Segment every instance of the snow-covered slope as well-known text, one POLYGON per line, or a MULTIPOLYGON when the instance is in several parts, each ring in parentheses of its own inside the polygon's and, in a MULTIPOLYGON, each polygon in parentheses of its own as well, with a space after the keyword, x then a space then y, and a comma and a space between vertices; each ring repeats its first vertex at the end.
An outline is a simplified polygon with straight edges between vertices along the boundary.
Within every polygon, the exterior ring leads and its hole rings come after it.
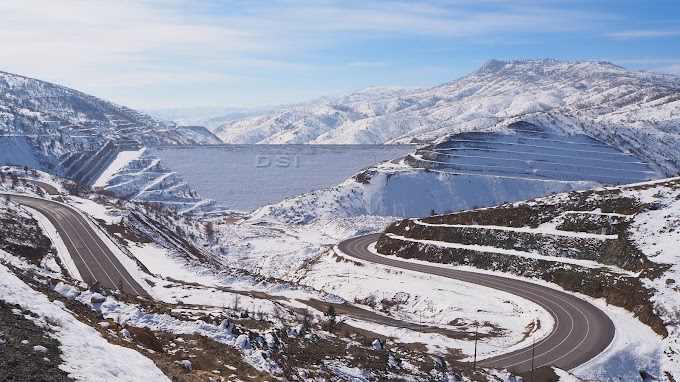
POLYGON ((434 140, 454 133, 493 130, 501 131, 512 122, 523 121, 569 133, 586 133, 621 149, 635 151, 643 158, 660 166, 671 176, 680 170, 680 127, 680 80, 677 76, 630 70, 605 62, 563 62, 550 60, 503 61, 491 60, 474 73, 452 82, 428 89, 368 89, 331 98, 327 98, 288 109, 250 117, 223 125, 213 131, 224 141, 230 143, 389 143, 434 140))
POLYGON ((415 167, 451 173, 487 175, 508 177, 562 181, 593 181, 604 184, 625 183, 632 183, 661 178, 663 174, 632 153, 624 153, 609 145, 582 134, 570 135, 554 135, 547 128, 526 123, 515 123, 508 127, 510 134, 497 134, 480 132, 457 134, 438 144, 421 147, 412 155, 406 156, 406 162, 415 167))
POLYGON ((211 129, 217 127, 226 123, 242 119, 253 115, 265 113, 277 109, 283 108, 286 106, 275 107, 273 106, 269 107, 246 108, 224 107, 200 107, 174 108, 144 109, 143 111, 152 116, 165 120, 173 121, 181 126, 188 125, 194 125, 205 126, 211 129))
POLYGON ((356 124, 372 120, 379 116, 396 113, 416 102, 409 96, 423 90, 418 88, 381 87, 383 88, 368 88, 332 97, 325 97, 318 100, 258 115, 250 116, 243 119, 229 122, 213 129, 214 133, 227 143, 240 143, 244 144, 259 143, 277 144, 332 143, 346 144, 361 143, 384 143, 390 141, 392 133, 386 132, 380 136, 349 140, 327 139, 322 136, 338 131, 345 131, 356 124))
POLYGON ((492 133, 464 133, 452 136, 438 144, 422 146, 415 153, 364 170, 336 187, 320 190, 285 200, 280 203, 264 207, 254 213, 255 218, 273 218, 287 222, 306 223, 316 220, 361 215, 406 216, 425 216, 433 212, 456 211, 529 199, 559 192, 592 188, 605 184, 622 184, 662 178, 664 173, 632 154, 625 153, 585 135, 558 135, 545 128, 525 123, 515 123, 507 129, 508 134, 492 133))
POLYGON ((128 108, 61 86, 42 81, 0 71, 0 132, 4 134, 27 135, 64 134, 80 136, 97 136, 112 140, 134 140, 144 143, 164 143, 168 144, 197 143, 221 143, 218 139, 204 128, 179 128, 173 123, 160 120, 128 108))
POLYGON ((162 162, 144 148, 137 151, 121 153, 112 165, 118 164, 118 169, 114 172, 104 174, 107 178, 97 185, 107 192, 119 198, 140 202, 157 203, 179 213, 197 213, 213 207, 215 203, 211 200, 202 198, 176 173, 165 167, 162 162))

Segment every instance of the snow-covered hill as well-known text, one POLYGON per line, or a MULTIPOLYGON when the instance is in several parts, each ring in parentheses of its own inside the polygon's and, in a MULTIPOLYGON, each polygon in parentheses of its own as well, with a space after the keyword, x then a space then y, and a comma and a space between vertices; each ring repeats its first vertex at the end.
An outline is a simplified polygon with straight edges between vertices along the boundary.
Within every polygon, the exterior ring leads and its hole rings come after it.
POLYGON ((4 135, 62 135, 98 137, 109 140, 133 140, 143 143, 185 144, 220 143, 219 139, 203 128, 192 128, 178 127, 173 123, 160 120, 134 110, 61 86, 38 80, 0 71, 0 133, 4 135))
POLYGON ((459 132, 502 130, 512 122, 525 121, 567 133, 586 133, 621 149, 635 151, 643 158, 660 166, 671 176, 680 170, 680 80, 677 76, 630 70, 605 62, 565 62, 550 60, 498 61, 493 59, 475 72, 458 80, 428 89, 373 88, 329 98, 228 123, 214 130, 224 142, 233 143, 385 143, 432 141, 459 132))
POLYGON ((313 221, 360 215, 407 216, 425 216, 433 212, 456 211, 534 198, 560 192, 593 188, 606 184, 622 184, 662 178, 664 174, 655 166, 651 166, 634 154, 622 152, 593 138, 583 135, 557 135, 546 128, 525 123, 516 123, 509 126, 506 134, 485 132, 456 134, 437 144, 423 146, 405 157, 365 169, 336 187, 312 192, 261 208, 253 214, 254 218, 272 218, 286 222, 305 223, 313 221))
POLYGON ((326 135, 341 131, 345 131, 351 126, 372 123, 377 117, 396 113, 411 105, 415 100, 408 97, 423 90, 419 88, 380 87, 363 89, 333 97, 325 97, 318 100, 272 111, 267 113, 247 117, 240 120, 230 121, 211 130, 226 143, 239 143, 246 144, 259 143, 276 144, 335 143, 344 144, 367 143, 385 143, 391 140, 391 134, 385 131, 385 136, 349 140, 329 139, 326 135))
POLYGON ((254 115, 265 113, 277 109, 283 108, 286 106, 275 107, 273 106, 269 107, 246 108, 226 107, 203 107, 171 108, 145 109, 143 111, 152 116, 165 120, 172 121, 182 126, 187 125, 196 125, 205 126, 210 129, 216 128, 226 123, 238 120, 254 115))

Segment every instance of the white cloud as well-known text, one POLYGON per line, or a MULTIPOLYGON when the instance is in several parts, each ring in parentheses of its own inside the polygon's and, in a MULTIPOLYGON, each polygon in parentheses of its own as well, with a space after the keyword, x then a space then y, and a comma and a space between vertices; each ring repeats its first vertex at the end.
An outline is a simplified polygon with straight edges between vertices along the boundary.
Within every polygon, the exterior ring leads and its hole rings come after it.
MULTIPOLYGON (((537 6, 515 3, 510 7, 504 2, 495 3, 493 10, 476 7, 477 2, 418 2, 392 1, 370 2, 356 0, 338 1, 301 1, 279 0, 265 2, 172 0, 23 0, 0 2, 0 69, 31 76, 88 91, 104 88, 180 84, 223 83, 226 87, 234 80, 255 76, 253 71, 273 71, 299 73, 324 65, 313 59, 317 50, 364 41, 418 36, 444 39, 481 38, 540 30, 545 33, 586 28, 609 16, 561 9, 557 6, 537 6)), ((351 57, 345 57, 352 67, 390 66, 387 62, 353 62, 351 57)))
POLYGON ((659 68, 655 69, 655 71, 656 71, 669 74, 680 75, 680 64, 675 64, 677 65, 672 65, 659 68))
POLYGON ((351 67, 362 68, 378 68, 385 67, 389 65, 389 63, 385 62, 374 62, 365 61, 361 62, 352 62, 347 65, 351 67))
POLYGON ((680 29, 648 29, 644 30, 634 30, 617 32, 605 34, 606 37, 610 37, 620 39, 635 39, 654 38, 665 37, 680 36, 680 29))

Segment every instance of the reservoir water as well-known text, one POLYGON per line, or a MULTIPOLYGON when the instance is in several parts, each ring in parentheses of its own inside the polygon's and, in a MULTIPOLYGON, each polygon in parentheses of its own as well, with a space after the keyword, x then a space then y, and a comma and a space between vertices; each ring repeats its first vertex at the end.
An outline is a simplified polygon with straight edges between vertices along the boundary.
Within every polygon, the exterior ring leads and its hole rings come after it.
POLYGON ((248 211, 314 190, 336 186, 362 169, 374 164, 401 157, 415 150, 414 145, 217 145, 213 146, 159 146, 149 148, 167 167, 176 172, 202 196, 211 199, 230 209, 248 211))

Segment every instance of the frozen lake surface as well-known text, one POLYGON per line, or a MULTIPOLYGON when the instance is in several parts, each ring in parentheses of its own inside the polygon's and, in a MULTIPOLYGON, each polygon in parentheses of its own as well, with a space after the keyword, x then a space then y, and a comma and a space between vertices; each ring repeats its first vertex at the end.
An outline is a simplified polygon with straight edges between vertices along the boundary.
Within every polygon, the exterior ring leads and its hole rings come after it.
POLYGON ((204 197, 210 198, 231 209, 248 211, 317 189, 332 187, 342 182, 364 168, 380 162, 401 157, 415 150, 415 146, 409 145, 221 145, 217 146, 161 146, 150 148, 152 154, 161 159, 164 164, 177 173, 204 197))

